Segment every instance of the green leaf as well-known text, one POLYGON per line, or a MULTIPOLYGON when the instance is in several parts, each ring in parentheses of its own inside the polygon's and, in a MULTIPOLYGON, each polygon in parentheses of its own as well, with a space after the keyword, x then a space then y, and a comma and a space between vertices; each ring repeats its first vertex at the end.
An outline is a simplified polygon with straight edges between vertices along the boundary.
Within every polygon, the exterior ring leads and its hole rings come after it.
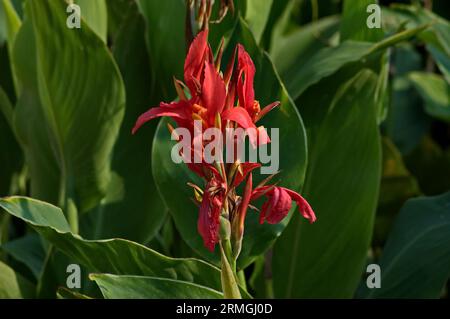
POLYGON ((125 100, 125 94, 120 74, 105 44, 88 28, 78 29, 68 29, 65 24, 66 17, 64 1, 28 1, 27 6, 27 19, 19 32, 14 50, 17 73, 23 87, 15 113, 15 125, 25 151, 31 182, 31 194, 35 197, 66 207, 66 212, 70 215, 77 210, 84 212, 96 206, 104 195, 110 180, 110 157, 123 115, 125 100))
POLYGON ((246 0, 245 2, 246 6, 245 11, 245 15, 244 17, 251 31, 253 32, 256 42, 259 43, 263 34, 266 24, 268 20, 272 5, 273 0, 260 1, 261 0, 246 0))
POLYGON ((440 145, 428 135, 421 140, 419 145, 410 153, 405 156, 405 162, 408 168, 417 179, 421 189, 425 195, 438 195, 450 189, 450 151, 444 151, 440 145))
MULTIPOLYGON (((280 178, 283 186, 296 190, 300 189, 304 178, 306 162, 306 139, 303 124, 294 104, 280 80, 269 57, 258 48, 251 32, 241 20, 226 50, 230 52, 238 41, 243 44, 254 60, 257 72, 255 78, 255 96, 263 106, 277 100, 281 102, 281 106, 269 113, 260 123, 267 128, 280 128, 279 144, 280 152, 280 178)), ((177 228, 188 245, 201 255, 211 261, 218 262, 219 256, 217 251, 214 255, 204 248, 203 242, 197 230, 197 224, 198 208, 189 200, 193 196, 192 189, 185 183, 194 182, 203 187, 203 182, 189 170, 185 164, 174 164, 170 157, 171 149, 174 144, 166 127, 168 121, 163 119, 157 129, 153 146, 153 174, 159 191, 173 218, 177 228)), ((286 226, 288 219, 277 225, 259 224, 258 219, 258 214, 251 212, 246 216, 245 233, 242 251, 238 262, 240 267, 245 267, 256 257, 268 249, 286 226)), ((257 169, 254 178, 256 184, 267 176, 261 175, 257 169)))
MULTIPOLYGON (((21 21, 10 0, 1 0, 0 3, 1 14, 4 16, 4 28, 6 35, 9 59, 13 61, 13 50, 15 42, 16 36, 21 26, 21 21)), ((14 64, 11 64, 12 74, 15 89, 17 94, 20 90, 20 88, 14 68, 14 64)), ((2 27, 0 24, 0 28, 2 27)))
POLYGON ((80 6, 82 19, 84 19, 91 29, 106 43, 107 39, 107 25, 108 27, 107 19, 108 17, 106 4, 105 0, 76 0, 75 3, 80 6))
POLYGON ((380 261, 381 275, 381 288, 366 290, 364 296, 370 298, 439 298, 450 275, 450 236, 448 230, 450 226, 450 192, 439 196, 431 197, 421 197, 407 201, 402 209, 386 244, 380 261))
MULTIPOLYGON (((283 76, 288 73, 290 69, 298 64, 304 66, 306 61, 320 50, 327 47, 327 42, 338 30, 340 18, 336 16, 330 16, 332 17, 327 17, 298 28, 286 34, 278 34, 272 38, 272 44, 270 54, 279 73, 283 76)), ((293 1, 290 5, 294 5, 293 1)), ((286 82, 288 86, 290 84, 286 82)))
POLYGON ((152 72, 151 92, 153 96, 158 96, 165 99, 172 99, 175 95, 175 91, 173 85, 173 76, 182 79, 185 50, 185 1, 180 0, 154 1, 140 0, 138 2, 139 8, 146 21, 147 29, 146 33, 147 39, 147 44, 152 72))
POLYGON ((394 222, 396 216, 406 200, 412 197, 417 196, 421 193, 416 179, 406 168, 403 162, 402 155, 389 138, 385 137, 382 140, 383 166, 382 178, 380 188, 380 192, 372 242, 374 246, 383 247, 394 222))
POLYGON ((72 290, 68 289, 64 287, 60 287, 57 292, 58 298, 65 299, 92 299, 92 297, 88 296, 72 290))
POLYGON ((0 299, 11 299, 34 298, 34 286, 27 280, 7 265, 0 261, 0 299))
POLYGON ((281 73, 282 78, 286 84, 288 90, 294 99, 298 98, 309 86, 334 73, 342 67, 350 63, 358 61, 372 54, 385 49, 409 38, 423 31, 429 25, 424 25, 416 28, 400 32, 374 44, 367 42, 345 41, 337 47, 328 47, 324 48, 319 51, 309 59, 292 65, 285 73, 281 73))
MULTIPOLYGON (((367 97, 373 97, 376 84, 376 77, 372 71, 363 70, 351 80, 343 85, 336 95, 326 116, 322 122, 305 121, 307 128, 317 126, 309 154, 309 165, 303 193, 317 215, 317 222, 310 225, 296 213, 286 230, 277 241, 274 248, 272 266, 275 296, 285 298, 307 297, 312 298, 348 298, 352 297, 361 276, 370 242, 377 199, 381 168, 380 140, 376 118, 375 100, 367 97)), ((304 101, 307 107, 317 107, 316 101, 304 101)))
POLYGON ((441 76, 435 74, 420 72, 414 72, 409 75, 409 79, 420 95, 425 102, 425 111, 432 116, 445 121, 450 122, 450 84, 445 81, 441 76))
POLYGON ((137 8, 136 4, 129 5, 129 7, 121 28, 117 31, 113 53, 122 74, 126 88, 127 102, 125 115, 115 147, 112 162, 112 168, 116 174, 115 180, 117 183, 110 186, 108 190, 107 198, 92 216, 87 214, 86 227, 81 226, 84 235, 89 232, 83 228, 92 227, 97 230, 89 238, 104 238, 119 237, 143 243, 149 242, 159 228, 166 214, 166 210, 157 192, 150 169, 152 138, 157 126, 157 120, 145 126, 135 135, 131 134, 132 127, 140 114, 146 111, 151 104, 155 102, 148 89, 148 82, 151 77, 150 69, 145 42, 145 23, 137 8), (134 59, 129 59, 132 54, 134 59))
POLYGON ((220 270, 203 261, 191 258, 181 259, 170 258, 137 243, 122 239, 94 240, 86 240, 77 235, 72 234, 61 210, 56 206, 33 199, 22 197, 11 197, 0 200, 0 207, 4 209, 10 214, 22 220, 34 228, 37 232, 74 261, 84 266, 91 272, 109 273, 120 275, 128 275, 151 276, 188 281, 220 290, 220 270))
MULTIPOLYGON (((341 41, 350 40, 359 41, 376 42, 382 39, 384 35, 382 28, 369 28, 367 24, 368 20, 368 17, 375 13, 371 11, 367 11, 368 6, 372 4, 378 5, 378 0, 361 0, 357 1, 345 0, 343 3, 343 14, 340 29, 341 41)), ((379 8, 380 14, 380 24, 382 19, 381 12, 381 8, 379 8)))
POLYGON ((15 179, 16 179, 23 164, 23 156, 14 134, 12 125, 13 119, 13 109, 8 97, 0 86, 0 148, 7 151, 0 152, 0 161, 1 165, 0 170, 0 196, 9 195, 10 192, 14 190, 13 184, 15 179))
POLYGON ((106 299, 187 299, 216 299, 223 298, 222 293, 212 289, 189 282, 172 279, 140 276, 120 276, 108 274, 91 274, 89 277, 97 283, 106 299))
POLYGON ((421 69, 422 62, 421 57, 411 45, 407 44, 396 47, 393 54, 393 66, 396 71, 396 75, 392 81, 391 105, 385 123, 387 135, 391 138, 402 154, 406 154, 412 151, 419 143, 421 139, 428 130, 430 123, 430 119, 426 114, 423 109, 420 97, 414 89, 406 75, 412 71, 421 69))
POLYGON ((43 264, 46 256, 40 237, 35 233, 30 234, 15 240, 7 242, 1 245, 1 249, 13 257, 27 266, 32 272, 36 279, 38 279, 40 275, 43 268, 43 264))

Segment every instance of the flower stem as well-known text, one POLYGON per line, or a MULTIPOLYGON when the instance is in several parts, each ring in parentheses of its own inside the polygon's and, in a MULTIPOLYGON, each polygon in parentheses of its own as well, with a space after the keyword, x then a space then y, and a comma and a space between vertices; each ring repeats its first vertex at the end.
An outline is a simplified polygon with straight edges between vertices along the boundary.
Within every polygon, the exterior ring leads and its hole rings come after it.
POLYGON ((231 255, 231 245, 229 240, 224 240, 220 242, 221 262, 221 277, 223 294, 225 299, 241 299, 241 295, 239 289, 236 279, 235 268, 235 262, 230 263, 233 259, 231 255))

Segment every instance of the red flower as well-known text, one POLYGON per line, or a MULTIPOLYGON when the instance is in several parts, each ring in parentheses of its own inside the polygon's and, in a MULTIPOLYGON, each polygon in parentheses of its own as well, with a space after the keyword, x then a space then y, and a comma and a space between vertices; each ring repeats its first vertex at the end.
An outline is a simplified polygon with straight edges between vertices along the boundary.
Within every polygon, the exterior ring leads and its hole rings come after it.
MULTIPOLYGON (((234 122, 244 129, 254 128, 258 133, 250 131, 249 138, 254 146, 271 142, 263 126, 258 128, 255 124, 256 113, 252 111, 250 116, 248 107, 234 106, 236 100, 234 83, 230 82, 233 66, 233 60, 229 66, 223 79, 215 65, 220 65, 220 55, 215 62, 212 51, 207 42, 208 31, 206 30, 198 34, 192 43, 185 61, 184 74, 185 85, 191 97, 187 98, 181 82, 176 80, 175 84, 179 97, 179 102, 166 103, 162 102, 159 107, 153 107, 139 117, 133 129, 133 134, 145 123, 155 118, 165 116, 171 117, 176 122, 178 126, 188 128, 192 133, 194 120, 201 120, 204 129, 215 126, 215 118, 218 113, 224 125, 228 121, 234 122)), ((243 47, 239 45, 239 65, 240 73, 248 75, 245 80, 245 89, 239 89, 253 100, 254 96, 253 89, 253 76, 249 70, 254 69, 253 63, 243 47), (243 56, 247 57, 244 62, 243 56)), ((239 97, 239 103, 248 101, 239 97)))
MULTIPOLYGON (((280 102, 275 102, 261 109, 259 102, 255 100, 254 79, 256 70, 253 61, 242 45, 238 45, 223 75, 219 72, 223 48, 219 48, 219 54, 215 61, 210 47, 207 42, 208 30, 199 33, 190 46, 184 65, 184 83, 175 79, 175 87, 179 97, 178 101, 169 103, 161 102, 159 106, 151 108, 139 117, 133 129, 133 134, 146 122, 158 117, 166 116, 171 118, 176 122, 178 127, 186 128, 194 134, 194 120, 201 120, 203 129, 218 127, 225 135, 225 128, 240 127, 244 129, 251 128, 255 131, 247 130, 250 142, 254 146, 269 143, 270 139, 263 126, 257 127, 256 123, 280 102), (237 55, 237 67, 233 72, 236 53, 237 55)), ((296 202, 302 215, 313 223, 316 218, 309 204, 297 193, 285 188, 266 185, 253 189, 251 171, 262 165, 255 163, 240 163, 236 161, 232 166, 221 163, 209 164, 204 161, 203 156, 195 147, 183 150, 189 154, 181 154, 192 158, 196 157, 201 159, 202 163, 187 163, 188 167, 205 181, 204 190, 194 184, 195 197, 200 207, 197 227, 205 246, 212 251, 219 240, 219 233, 221 216, 229 219, 234 238, 239 244, 235 251, 240 251, 246 213, 251 201, 263 196, 268 197, 261 210, 260 223, 266 221, 271 224, 280 222, 288 213, 292 205, 292 201, 296 202), (237 195, 236 188, 246 180, 243 196, 237 195)), ((198 143, 200 137, 193 136, 198 143)))
POLYGON ((260 221, 261 225, 265 220, 270 224, 275 224, 281 222, 287 215, 292 205, 292 201, 296 201, 299 210, 303 217, 307 219, 312 223, 316 221, 316 217, 308 202, 299 194, 287 188, 275 186, 263 186, 255 189, 252 195, 252 200, 255 200, 264 195, 267 197, 267 201, 263 204, 260 215, 260 221))

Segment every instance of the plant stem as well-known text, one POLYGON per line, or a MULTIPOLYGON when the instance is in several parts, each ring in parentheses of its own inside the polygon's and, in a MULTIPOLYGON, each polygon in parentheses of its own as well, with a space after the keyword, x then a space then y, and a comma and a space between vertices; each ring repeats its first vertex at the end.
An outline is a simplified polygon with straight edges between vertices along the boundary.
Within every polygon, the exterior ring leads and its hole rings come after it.
POLYGON ((234 261, 231 265, 230 261, 232 260, 231 251, 231 245, 229 240, 224 240, 220 242, 221 262, 221 277, 223 294, 225 299, 241 299, 241 295, 239 289, 236 279, 235 263, 234 261))

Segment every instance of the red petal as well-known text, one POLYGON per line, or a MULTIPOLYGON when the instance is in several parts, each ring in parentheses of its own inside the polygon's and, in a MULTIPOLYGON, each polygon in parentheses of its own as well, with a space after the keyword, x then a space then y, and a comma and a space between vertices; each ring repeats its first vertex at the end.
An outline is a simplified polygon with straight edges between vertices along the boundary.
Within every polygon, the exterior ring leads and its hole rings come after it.
POLYGON ((169 104, 162 102, 159 107, 155 107, 151 108, 146 112, 139 116, 134 127, 133 126, 132 132, 133 134, 145 123, 157 117, 167 116, 172 118, 176 120, 178 119, 187 120, 190 118, 189 111, 189 104, 185 101, 178 102, 173 102, 169 104))
MULTIPOLYGON (((247 110, 241 107, 234 107, 225 110, 222 115, 222 120, 229 120, 237 123, 241 127, 245 129, 252 128, 257 129, 253 122, 247 110)), ((250 130, 247 132, 251 143, 255 148, 257 144, 257 132, 254 130, 250 130)))
POLYGON ((189 49, 188 53, 186 57, 184 68, 184 77, 186 84, 189 88, 193 96, 196 91, 195 81, 201 82, 201 78, 206 60, 210 58, 210 49, 207 42, 208 34, 208 29, 199 33, 192 42, 189 49))
POLYGON ((240 105, 244 107, 249 111, 253 110, 254 94, 254 90, 253 86, 254 78, 256 70, 253 62, 251 58, 242 45, 238 44, 238 71, 238 91, 239 101, 240 105), (244 80, 242 80, 242 75, 244 75, 244 80))
POLYGON ((270 210, 268 214, 265 219, 270 224, 276 224, 282 221, 288 214, 292 206, 292 202, 291 198, 284 188, 280 187, 275 187, 273 192, 273 196, 270 210))
POLYGON ((241 164, 242 170, 242 175, 238 170, 233 184, 233 187, 237 187, 246 177, 251 171, 261 166, 261 164, 257 163, 246 162, 241 164))
POLYGON ((315 222, 317 218, 316 217, 314 212, 308 202, 299 194, 291 190, 285 188, 285 190, 294 201, 296 201, 299 210, 303 217, 309 220, 310 222, 311 223, 315 222))
POLYGON ((225 104, 226 94, 226 90, 225 85, 222 79, 212 63, 206 62, 205 65, 203 86, 202 87, 202 101, 203 107, 207 108, 208 117, 208 121, 210 125, 214 124, 215 117, 217 113, 221 113, 223 109, 225 104))

